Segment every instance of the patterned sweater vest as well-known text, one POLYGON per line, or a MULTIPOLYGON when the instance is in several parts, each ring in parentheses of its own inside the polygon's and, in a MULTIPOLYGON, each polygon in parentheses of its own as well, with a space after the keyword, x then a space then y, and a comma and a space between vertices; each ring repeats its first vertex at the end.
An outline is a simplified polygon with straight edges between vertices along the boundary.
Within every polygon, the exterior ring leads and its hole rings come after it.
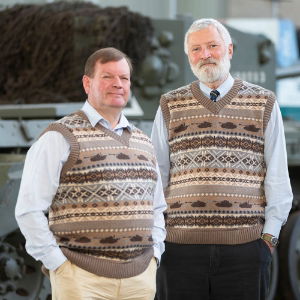
POLYGON ((166 220, 167 232, 167 241, 176 243, 195 244, 238 244, 252 241, 260 237, 264 221, 264 209, 266 202, 263 186, 265 174, 264 149, 264 131, 269 120, 275 99, 273 93, 260 87, 237 79, 228 94, 217 102, 213 102, 202 93, 197 82, 170 92, 162 96, 161 105, 169 136, 170 158, 170 175, 169 184, 165 192, 168 205, 166 220))
POLYGON ((49 212, 49 225, 56 238, 57 242, 68 259, 78 266, 97 275, 114 278, 125 278, 134 276, 143 272, 147 267, 153 255, 153 240, 151 235, 153 227, 153 196, 157 179, 156 162, 152 145, 148 137, 135 127, 130 133, 126 128, 121 137, 100 125, 92 126, 82 111, 81 111, 64 118, 50 125, 46 131, 57 131, 63 134, 71 146, 70 155, 61 172, 60 183, 49 212))

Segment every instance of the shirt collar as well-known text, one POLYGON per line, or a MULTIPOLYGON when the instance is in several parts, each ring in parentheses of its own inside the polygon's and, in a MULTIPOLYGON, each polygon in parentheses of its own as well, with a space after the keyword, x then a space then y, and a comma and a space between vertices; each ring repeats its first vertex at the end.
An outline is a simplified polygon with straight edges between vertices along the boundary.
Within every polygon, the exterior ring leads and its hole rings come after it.
MULTIPOLYGON (((109 124, 109 122, 105 119, 103 118, 101 114, 99 114, 91 104, 90 104, 87 99, 86 101, 81 109, 86 115, 92 126, 94 127, 99 123, 103 124, 105 123, 109 124)), ((127 128, 130 130, 134 129, 133 128, 133 125, 129 123, 129 122, 123 113, 122 111, 119 122, 115 128, 114 129, 114 130, 122 128, 127 128)))
MULTIPOLYGON (((217 89, 219 91, 220 95, 221 98, 225 96, 229 91, 232 87, 234 83, 234 81, 233 77, 229 74, 227 78, 217 89)), ((199 85, 201 90, 208 98, 210 94, 210 92, 213 90, 204 84, 205 83, 200 82, 201 83, 199 85)))

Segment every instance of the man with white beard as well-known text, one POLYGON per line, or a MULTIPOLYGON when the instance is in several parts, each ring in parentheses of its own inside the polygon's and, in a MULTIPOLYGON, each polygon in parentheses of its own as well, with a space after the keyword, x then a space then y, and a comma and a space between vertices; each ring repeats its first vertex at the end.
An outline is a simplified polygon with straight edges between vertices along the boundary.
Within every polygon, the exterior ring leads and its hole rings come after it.
POLYGON ((165 253, 162 258, 157 280, 157 299, 162 300, 262 300, 267 297, 269 285, 269 267, 274 249, 277 244, 281 227, 287 219, 292 203, 292 194, 288 172, 284 133, 281 114, 274 93, 259 86, 232 77, 229 72, 233 49, 232 41, 229 32, 221 23, 213 19, 199 19, 192 24, 185 36, 185 52, 188 56, 191 68, 198 80, 188 85, 169 92, 163 95, 155 119, 152 132, 152 141, 156 151, 168 207, 165 217, 167 233, 165 253))

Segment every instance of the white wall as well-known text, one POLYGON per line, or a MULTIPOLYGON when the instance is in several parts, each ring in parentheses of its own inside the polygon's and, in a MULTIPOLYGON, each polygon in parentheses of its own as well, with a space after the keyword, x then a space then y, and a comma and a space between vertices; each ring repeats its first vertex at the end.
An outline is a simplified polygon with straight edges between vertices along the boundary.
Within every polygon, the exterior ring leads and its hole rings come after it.
MULTIPOLYGON (((92 0, 93 3, 98 4, 103 7, 112 6, 127 6, 130 10, 134 12, 138 12, 153 18, 159 19, 164 18, 171 18, 171 19, 176 17, 176 6, 177 0, 109 0, 111 1, 105 0, 92 0)), ((89 0, 84 0, 87 2, 89 0)))
POLYGON ((272 18, 270 17, 276 18, 291 19, 299 28, 300 24, 299 12, 300 10, 300 0, 279 0, 275 1, 267 0, 228 0, 227 13, 227 17, 230 18, 272 18))
POLYGON ((229 0, 208 0, 204 1, 194 0, 178 0, 177 3, 177 8, 178 14, 186 15, 191 16, 195 19, 202 18, 214 18, 221 19, 226 17, 227 13, 227 1, 229 0))

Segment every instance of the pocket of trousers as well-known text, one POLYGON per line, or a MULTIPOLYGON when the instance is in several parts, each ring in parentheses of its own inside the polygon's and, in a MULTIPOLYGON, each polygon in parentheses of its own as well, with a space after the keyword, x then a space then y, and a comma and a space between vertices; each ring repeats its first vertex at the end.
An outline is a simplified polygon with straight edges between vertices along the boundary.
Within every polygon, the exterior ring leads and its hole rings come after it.
POLYGON ((59 274, 63 273, 64 270, 71 264, 69 260, 66 260, 63 264, 58 267, 54 272, 55 275, 59 275, 59 274))
POLYGON ((271 251, 269 247, 265 241, 261 239, 259 239, 259 241, 262 246, 262 248, 264 248, 267 253, 268 253, 271 258, 272 256, 272 255, 271 251))

